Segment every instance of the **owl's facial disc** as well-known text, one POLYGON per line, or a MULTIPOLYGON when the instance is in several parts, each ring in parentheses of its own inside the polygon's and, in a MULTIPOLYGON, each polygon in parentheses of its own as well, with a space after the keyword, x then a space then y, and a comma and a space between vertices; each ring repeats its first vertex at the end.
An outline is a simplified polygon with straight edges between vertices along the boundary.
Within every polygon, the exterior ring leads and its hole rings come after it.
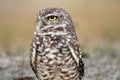
POLYGON ((60 8, 47 8, 45 9, 40 11, 38 15, 37 22, 37 31, 42 32, 46 32, 46 33, 51 31, 52 32, 57 32, 64 31, 64 30, 67 26, 65 25, 70 24, 72 23, 70 18, 69 14, 62 9, 60 8))

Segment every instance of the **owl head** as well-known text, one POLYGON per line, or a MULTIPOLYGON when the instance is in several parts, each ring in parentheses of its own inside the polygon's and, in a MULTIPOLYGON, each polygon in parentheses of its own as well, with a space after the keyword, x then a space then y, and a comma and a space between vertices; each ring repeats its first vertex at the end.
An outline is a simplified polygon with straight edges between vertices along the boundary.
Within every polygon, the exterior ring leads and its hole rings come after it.
POLYGON ((37 16, 36 25, 36 30, 40 32, 45 33, 46 31, 46 33, 51 31, 54 32, 60 31, 64 31, 64 29, 73 25, 72 22, 70 15, 64 10, 61 8, 47 8, 42 10, 41 10, 37 16), (67 26, 68 25, 70 26, 67 26))

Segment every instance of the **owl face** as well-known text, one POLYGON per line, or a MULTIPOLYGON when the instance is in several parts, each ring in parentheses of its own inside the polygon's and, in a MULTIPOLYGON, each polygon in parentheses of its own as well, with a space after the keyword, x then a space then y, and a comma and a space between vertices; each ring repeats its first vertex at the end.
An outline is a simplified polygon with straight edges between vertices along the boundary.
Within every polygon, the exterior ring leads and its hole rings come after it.
POLYGON ((68 13, 66 12, 64 12, 66 11, 61 8, 47 8, 45 9, 40 11, 38 17, 37 15, 36 27, 38 31, 43 31, 44 29, 44 33, 46 31, 47 32, 51 30, 52 27, 52 31, 55 31, 62 30, 68 26, 65 25, 69 24, 73 24, 72 23, 71 19, 68 13), (60 28, 56 30, 54 30, 58 27, 61 27, 61 30, 60 28))

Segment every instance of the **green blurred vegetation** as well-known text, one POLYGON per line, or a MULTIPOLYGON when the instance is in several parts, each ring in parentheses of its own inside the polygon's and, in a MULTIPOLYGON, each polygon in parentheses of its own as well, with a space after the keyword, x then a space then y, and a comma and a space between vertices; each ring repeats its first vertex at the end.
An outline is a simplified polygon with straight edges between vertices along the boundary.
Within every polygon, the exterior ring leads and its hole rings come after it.
POLYGON ((70 0, 72 1, 64 0, 40 0, 36 0, 32 1, 28 0, 22 0, 18 1, 14 0, 0 0, 0 52, 11 53, 15 52, 16 53, 21 51, 21 48, 23 52, 24 51, 29 50, 33 34, 35 30, 35 24, 36 15, 38 12, 38 11, 47 7, 61 7, 65 9, 71 16, 73 20, 78 37, 82 46, 85 47, 89 45, 95 45, 99 46, 101 44, 108 44, 106 45, 117 43, 120 41, 120 1, 118 0, 106 0, 102 1, 98 0, 70 0))

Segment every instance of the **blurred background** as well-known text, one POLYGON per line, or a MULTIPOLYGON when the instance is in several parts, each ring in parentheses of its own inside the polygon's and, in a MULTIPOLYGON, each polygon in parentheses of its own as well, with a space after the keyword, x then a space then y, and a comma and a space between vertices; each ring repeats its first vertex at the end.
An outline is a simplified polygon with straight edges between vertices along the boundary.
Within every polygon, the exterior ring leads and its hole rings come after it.
MULTIPOLYGON (((35 26, 36 14, 41 10, 47 7, 60 7, 66 10, 71 16, 74 23, 75 29, 77 33, 80 42, 83 49, 83 54, 84 52, 86 56, 88 56, 93 53, 95 53, 93 55, 100 53, 100 57, 101 56, 101 52, 104 56, 108 57, 108 54, 113 57, 108 58, 108 62, 110 59, 113 60, 120 61, 119 57, 120 45, 120 1, 118 0, 0 0, 0 55, 5 55, 4 60, 1 60, 2 65, 6 59, 6 55, 9 59, 9 56, 14 55, 18 57, 22 55, 22 61, 27 54, 28 57, 29 53, 29 50, 34 31, 35 31, 35 26)), ((90 79, 93 80, 103 80, 103 79, 99 79, 95 78, 97 79, 90 79)), ((115 78, 117 79, 111 79, 114 80, 120 80, 120 78, 115 78)), ((1 80, 8 80, 3 77, 1 80)), ((26 64, 24 62, 20 64, 26 64)), ((89 73, 89 68, 85 67, 87 68, 89 73)), ((5 75, 2 72, 1 75, 5 75)), ((88 59, 87 58, 89 64, 89 57, 88 59)), ((104 79, 106 80, 111 80, 109 79, 104 79)), ((19 62, 18 58, 17 59, 19 62)))
POLYGON ((59 0, 49 0, 51 1, 45 0, 32 0, 34 1, 26 0, 22 0, 18 1, 14 0, 0 0, 0 45, 0 51, 7 52, 11 52, 16 50, 21 47, 24 47, 25 50, 29 48, 33 34, 33 33, 35 30, 35 25, 36 15, 40 10, 45 8, 48 7, 61 7, 65 9, 71 16, 73 20, 75 27, 76 30, 81 44, 86 45, 87 45, 90 43, 92 44, 99 41, 110 41, 115 42, 120 40, 120 1, 118 0, 106 0, 102 1, 98 0, 76 0, 72 1, 64 0, 57 1, 59 0))

